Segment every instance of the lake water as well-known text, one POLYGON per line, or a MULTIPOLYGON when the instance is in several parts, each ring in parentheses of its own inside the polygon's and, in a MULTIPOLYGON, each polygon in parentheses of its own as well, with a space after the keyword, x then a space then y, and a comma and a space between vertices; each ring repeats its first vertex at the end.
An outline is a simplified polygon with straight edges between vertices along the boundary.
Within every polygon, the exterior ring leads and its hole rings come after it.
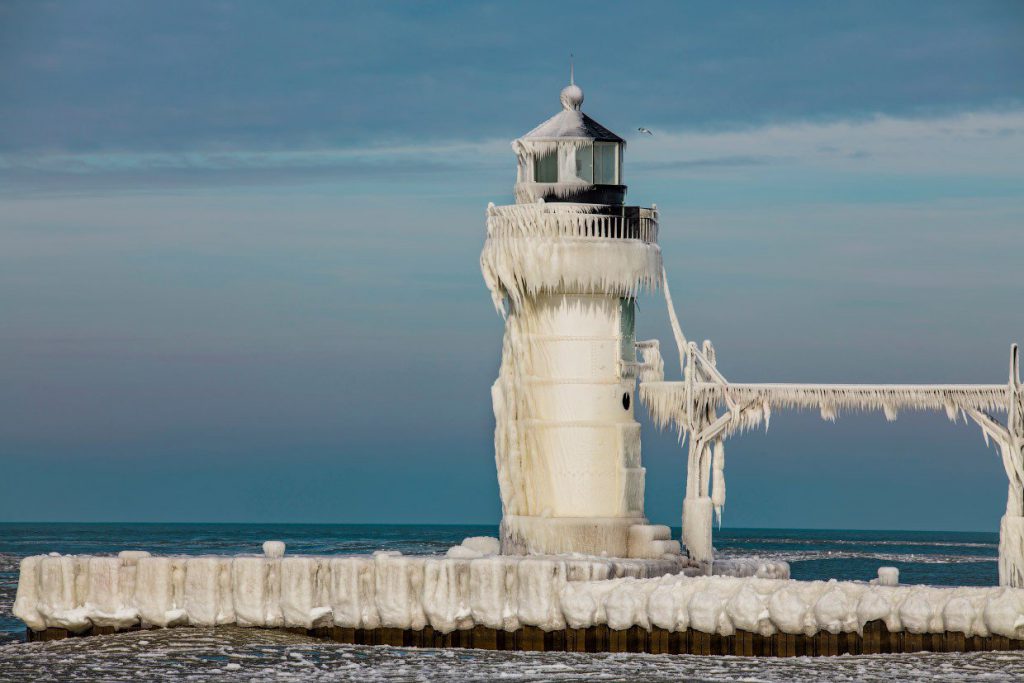
MULTIPOLYGON (((510 653, 469 650, 422 650, 341 645, 273 631, 233 628, 150 631, 45 643, 24 643, 24 626, 11 615, 20 558, 45 552, 111 554, 123 549, 141 549, 159 553, 222 554, 257 552, 264 539, 284 540, 290 553, 356 554, 391 548, 407 554, 441 553, 469 535, 496 535, 491 526, 98 524, 0 524, 0 680, 156 680, 185 677, 195 680, 303 679, 308 680, 488 680, 496 678, 518 681, 672 680, 845 681, 976 680, 1024 680, 1024 653, 921 654, 824 658, 771 659, 621 654, 510 653)), ((824 530, 755 530, 729 529, 716 532, 716 546, 722 554, 770 557, 789 561, 794 579, 871 579, 881 564, 899 567, 902 582, 944 585, 996 585, 997 533, 979 533, 824 530)))

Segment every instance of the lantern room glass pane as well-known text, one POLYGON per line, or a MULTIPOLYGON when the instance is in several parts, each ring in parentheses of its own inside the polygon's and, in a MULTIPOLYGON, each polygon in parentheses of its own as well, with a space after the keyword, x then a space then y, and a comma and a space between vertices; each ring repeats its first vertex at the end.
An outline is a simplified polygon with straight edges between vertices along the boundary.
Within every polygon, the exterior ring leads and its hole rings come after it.
POLYGON ((557 152, 551 151, 539 157, 535 157, 534 164, 534 181, 540 183, 554 183, 558 181, 557 172, 558 167, 557 152))
POLYGON ((596 142, 594 146, 594 184, 620 185, 618 170, 619 150, 620 144, 612 142, 596 142))
POLYGON ((635 300, 632 298, 621 298, 620 301, 620 353, 623 360, 629 362, 636 362, 635 336, 635 300))
POLYGON ((584 145, 576 149, 575 158, 575 175, 579 180, 590 183, 594 183, 594 151, 592 145, 584 145))

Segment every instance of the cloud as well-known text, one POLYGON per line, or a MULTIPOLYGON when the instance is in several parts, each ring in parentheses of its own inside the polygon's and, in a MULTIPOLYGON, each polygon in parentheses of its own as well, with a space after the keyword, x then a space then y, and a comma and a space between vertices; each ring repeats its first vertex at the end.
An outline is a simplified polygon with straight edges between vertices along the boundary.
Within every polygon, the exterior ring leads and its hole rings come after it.
POLYGON ((396 181, 412 181, 504 168, 511 156, 507 142, 496 143, 455 142, 441 145, 405 146, 283 151, 266 150, 168 152, 62 153, 23 153, 0 155, 0 193, 44 192, 97 192, 130 189, 272 186, 342 179, 374 182, 385 186, 396 181))
MULTIPOLYGON (((644 177, 706 176, 724 173, 763 173, 764 166, 803 172, 890 176, 1018 178, 1024 173, 1024 108, 998 111, 978 111, 933 118, 903 118, 887 116, 825 122, 792 122, 717 131, 675 129, 659 130, 655 136, 632 139, 626 153, 626 174, 644 177)), ((481 181, 506 184, 515 166, 508 140, 492 139, 482 141, 456 140, 432 143, 287 150, 196 150, 185 152, 40 153, 25 152, 0 155, 0 193, 47 192, 99 192, 126 189, 290 185, 338 179, 356 181, 352 191, 365 192, 367 182, 385 188, 396 182, 429 184, 459 182, 471 192, 481 181)))
POLYGON ((880 115, 866 119, 825 122, 793 122, 716 132, 679 130, 660 133, 657 137, 637 140, 629 148, 629 164, 644 172, 696 169, 702 173, 709 169, 769 165, 799 166, 847 172, 879 171, 889 173, 980 175, 1024 175, 1024 108, 1000 111, 977 111, 932 118, 904 118, 880 115))
POLYGON ((781 162, 782 158, 770 157, 759 157, 748 155, 737 155, 735 156, 725 156, 668 161, 632 161, 631 166, 647 171, 656 171, 698 168, 737 167, 758 166, 781 162))

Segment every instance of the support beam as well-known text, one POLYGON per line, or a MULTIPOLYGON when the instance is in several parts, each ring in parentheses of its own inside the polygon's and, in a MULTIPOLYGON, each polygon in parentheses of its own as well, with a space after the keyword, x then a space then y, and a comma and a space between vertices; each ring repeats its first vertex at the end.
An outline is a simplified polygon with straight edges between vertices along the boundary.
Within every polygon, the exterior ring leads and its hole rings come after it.
POLYGON ((664 268, 660 274, 670 322, 679 353, 684 382, 642 382, 639 395, 657 426, 677 425, 682 443, 689 436, 686 489, 682 515, 683 541, 691 558, 703 562, 712 561, 712 511, 724 504, 724 464, 711 456, 713 448, 724 457, 723 440, 734 433, 769 421, 772 407, 820 410, 823 419, 835 420, 841 410, 882 410, 889 421, 895 420, 901 408, 913 410, 943 410, 953 422, 960 415, 968 416, 981 427, 986 440, 997 442, 1009 484, 1006 512, 1000 524, 1000 585, 1024 587, 1024 390, 1021 382, 1018 344, 1011 345, 1009 376, 1007 385, 968 385, 744 384, 730 383, 718 369, 712 342, 705 340, 702 349, 683 335, 672 301, 664 268), (997 411, 1007 413, 1005 428, 989 413, 997 411), (720 502, 712 502, 711 491, 722 488, 715 496, 720 502), (714 477, 721 485, 711 482, 713 463, 716 468, 714 477), (721 416, 716 413, 723 406, 727 410, 721 416))

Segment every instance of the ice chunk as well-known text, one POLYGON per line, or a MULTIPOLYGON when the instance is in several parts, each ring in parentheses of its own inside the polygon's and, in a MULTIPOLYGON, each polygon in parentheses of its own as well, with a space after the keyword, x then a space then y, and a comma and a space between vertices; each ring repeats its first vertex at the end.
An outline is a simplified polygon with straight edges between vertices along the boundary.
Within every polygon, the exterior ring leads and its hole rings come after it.
POLYGON ((469 561, 447 558, 430 558, 424 561, 423 576, 423 610, 430 624, 437 630, 443 633, 448 633, 454 630, 472 627, 470 600, 471 581, 469 561))
POLYGON ((237 623, 241 626, 268 627, 267 618, 269 592, 267 571, 269 563, 261 556, 243 556, 235 558, 232 564, 232 585, 237 623))
POLYGON ((421 629, 427 622, 423 610, 421 599, 423 585, 424 559, 403 556, 390 553, 375 553, 375 600, 381 621, 381 626, 406 629, 421 629))
POLYGON ((167 627, 173 625, 172 621, 177 614, 171 614, 178 609, 174 600, 174 592, 172 576, 173 570, 171 559, 166 557, 140 558, 137 566, 135 596, 135 603, 138 608, 143 627, 167 627))
POLYGON ((280 558, 284 556, 286 547, 284 543, 280 541, 268 540, 263 543, 262 547, 264 555, 269 558, 280 558))
POLYGON ((770 623, 770 613, 764 604, 763 597, 749 584, 744 584, 727 603, 726 611, 735 628, 754 633, 763 633, 766 629, 766 625, 770 623))
POLYGON ((375 564, 373 559, 366 557, 336 557, 329 560, 330 573, 329 600, 333 613, 335 625, 350 628, 376 628, 381 624, 375 602, 375 564))
POLYGON ((43 615, 39 612, 38 605, 40 600, 39 589, 39 577, 40 563, 44 558, 40 556, 31 556, 23 559, 20 564, 20 575, 15 600, 12 611, 14 615, 20 619, 31 629, 39 631, 46 629, 46 623, 43 615))
POLYGON ((215 557, 193 557, 186 561, 184 608, 190 624, 196 626, 213 626, 217 624, 220 605, 219 591, 220 587, 220 559, 215 557))
POLYGON ((878 584, 885 586, 894 586, 899 585, 899 571, 897 567, 884 566, 877 569, 878 579, 878 584))
POLYGON ((769 611, 772 622, 780 632, 791 634, 799 634, 803 632, 809 605, 802 598, 799 588, 795 584, 786 586, 772 593, 769 599, 769 611))
POLYGON ((132 561, 136 561, 142 558, 150 557, 152 555, 148 551, 136 550, 123 550, 118 553, 118 557, 124 560, 132 561))
POLYGON ((477 537, 468 537, 463 540, 461 546, 473 550, 483 555, 495 555, 500 554, 501 549, 499 539, 494 537, 479 536, 477 537))
POLYGON ((521 559, 496 556, 473 560, 470 564, 470 603, 471 613, 475 624, 512 631, 519 628, 518 611, 518 579, 517 566, 521 559))

